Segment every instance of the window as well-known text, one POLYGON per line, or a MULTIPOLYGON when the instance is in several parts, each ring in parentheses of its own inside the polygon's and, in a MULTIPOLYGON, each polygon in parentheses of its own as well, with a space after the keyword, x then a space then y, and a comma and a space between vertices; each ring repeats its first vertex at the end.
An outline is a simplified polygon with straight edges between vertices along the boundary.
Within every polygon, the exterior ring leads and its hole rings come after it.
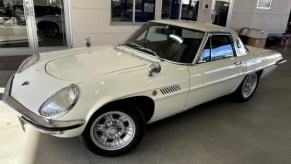
POLYGON ((155 0, 111 0, 111 22, 132 22, 130 23, 139 22, 146 22, 154 19, 155 11, 155 0))
POLYGON ((167 34, 163 33, 161 33, 159 29, 161 29, 164 27, 162 26, 153 26, 149 28, 147 36, 147 40, 151 41, 149 42, 165 41, 169 38, 168 37, 167 34))
POLYGON ((200 56, 200 60, 199 61, 200 63, 209 62, 211 58, 210 53, 211 53, 210 49, 211 49, 210 39, 209 38, 205 46, 203 51, 202 52, 200 56))
POLYGON ((171 19, 188 20, 197 21, 198 9, 199 4, 199 0, 163 0, 162 7, 162 19, 171 19))
POLYGON ((192 29, 188 29, 176 26, 158 23, 150 22, 147 23, 139 29, 126 41, 122 45, 145 52, 150 55, 159 56, 159 57, 168 61, 182 63, 192 63, 197 53, 201 43, 204 36, 204 32, 192 29))
POLYGON ((207 42, 202 52, 199 60, 198 63, 202 63, 206 62, 219 60, 227 58, 232 57, 234 56, 234 52, 231 40, 229 35, 213 35, 209 37, 207 42))
POLYGON ((192 30, 184 29, 182 29, 182 38, 195 39, 202 39, 203 37, 202 33, 201 32, 197 32, 196 30, 196 32, 192 30))
POLYGON ((257 8, 260 9, 270 9, 271 7, 272 0, 258 0, 257 4, 257 8))

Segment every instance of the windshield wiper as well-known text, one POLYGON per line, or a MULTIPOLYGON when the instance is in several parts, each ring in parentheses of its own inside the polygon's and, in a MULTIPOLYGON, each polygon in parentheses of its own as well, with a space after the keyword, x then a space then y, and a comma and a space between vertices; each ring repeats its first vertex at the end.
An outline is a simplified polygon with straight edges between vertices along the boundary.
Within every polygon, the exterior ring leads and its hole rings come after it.
POLYGON ((154 55, 161 61, 163 61, 163 59, 154 51, 152 49, 146 48, 138 44, 131 42, 127 42, 123 44, 127 44, 133 46, 138 49, 146 51, 154 55))

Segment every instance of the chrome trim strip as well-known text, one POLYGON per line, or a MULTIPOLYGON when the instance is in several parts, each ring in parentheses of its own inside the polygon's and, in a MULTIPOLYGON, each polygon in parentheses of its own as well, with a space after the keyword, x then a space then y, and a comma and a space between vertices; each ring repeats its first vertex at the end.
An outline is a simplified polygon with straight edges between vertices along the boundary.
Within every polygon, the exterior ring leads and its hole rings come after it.
POLYGON ((284 59, 282 59, 278 60, 276 63, 275 61, 275 65, 279 65, 284 63, 288 61, 284 59))
POLYGON ((28 109, 12 97, 10 96, 11 94, 11 88, 14 76, 14 75, 9 78, 3 96, 3 102, 13 111, 22 119, 26 122, 40 129, 48 131, 62 131, 76 128, 81 126, 86 122, 83 120, 78 120, 62 121, 47 119, 41 117, 36 114, 28 109))

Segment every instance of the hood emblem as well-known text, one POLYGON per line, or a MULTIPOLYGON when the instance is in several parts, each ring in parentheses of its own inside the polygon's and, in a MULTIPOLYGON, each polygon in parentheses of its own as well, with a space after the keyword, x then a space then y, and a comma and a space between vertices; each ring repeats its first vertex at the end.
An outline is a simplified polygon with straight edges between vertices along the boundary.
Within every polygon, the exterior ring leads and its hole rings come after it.
POLYGON ((26 81, 20 86, 26 86, 30 84, 28 83, 30 82, 26 81))

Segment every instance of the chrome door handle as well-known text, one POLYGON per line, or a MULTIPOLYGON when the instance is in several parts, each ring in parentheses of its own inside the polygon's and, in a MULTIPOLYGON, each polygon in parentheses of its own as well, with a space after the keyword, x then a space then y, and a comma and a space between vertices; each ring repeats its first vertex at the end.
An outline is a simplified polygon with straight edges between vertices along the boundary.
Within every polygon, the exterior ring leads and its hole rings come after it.
POLYGON ((241 61, 236 61, 238 62, 233 63, 238 66, 239 65, 241 65, 241 61))

